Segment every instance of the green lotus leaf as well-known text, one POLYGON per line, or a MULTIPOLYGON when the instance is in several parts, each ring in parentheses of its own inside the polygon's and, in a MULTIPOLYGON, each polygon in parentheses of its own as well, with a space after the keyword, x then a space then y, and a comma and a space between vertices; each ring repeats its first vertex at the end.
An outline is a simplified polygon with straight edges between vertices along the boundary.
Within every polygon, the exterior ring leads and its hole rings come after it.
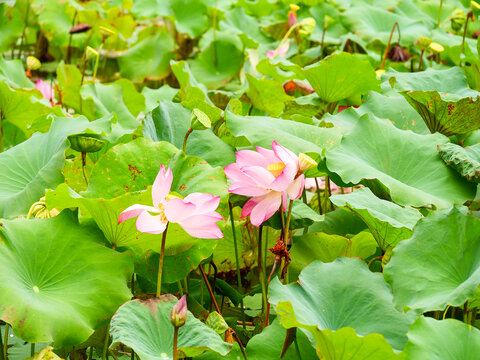
MULTIPOLYGON (((291 220, 289 228, 292 230, 301 228, 312 225, 315 222, 322 221, 324 218, 324 216, 320 215, 309 206, 304 203, 300 200, 295 200, 292 205, 291 220)), ((282 229, 282 221, 280 213, 276 212, 271 218, 266 221, 266 224, 270 226, 275 229, 280 230, 282 229)))
POLYGON ((0 237, 0 318, 11 324, 16 335, 29 342, 43 342, 54 341, 56 347, 76 345, 85 341, 101 325, 107 323, 110 317, 120 305, 131 297, 127 282, 133 270, 131 257, 125 253, 121 254, 104 247, 101 243, 103 239, 96 234, 78 224, 73 213, 66 211, 53 218, 29 220, 21 219, 2 222, 0 237))
POLYGON ((357 234, 366 229, 367 227, 363 221, 357 216, 351 212, 340 208, 338 208, 333 211, 328 212, 325 216, 323 221, 314 223, 313 225, 309 227, 309 232, 322 232, 327 234, 336 235, 346 236, 349 234, 357 234))
POLYGON ((272 141, 276 141, 281 145, 296 153, 305 152, 316 152, 320 154, 324 148, 330 149, 339 143, 342 136, 342 130, 334 128, 322 128, 315 126, 292 121, 261 116, 241 116, 225 111, 225 118, 227 126, 236 137, 244 136, 249 140, 251 144, 261 146, 267 148, 271 148, 272 141))
POLYGON ((420 317, 411 327, 408 336, 409 340, 405 348, 405 353, 408 359, 415 360, 422 360, 426 359, 433 360, 455 360, 459 359, 466 360, 476 360, 480 351, 480 330, 474 327, 465 324, 457 320, 451 319, 443 320, 439 321, 432 318, 420 317))
POLYGON ((454 203, 462 203, 474 197, 475 186, 445 165, 437 153, 436 149, 437 145, 448 142, 447 138, 439 134, 431 135, 421 135, 397 129, 389 122, 364 115, 359 120, 353 129, 343 137, 341 145, 326 152, 326 167, 333 173, 338 174, 343 182, 357 184, 361 182, 370 187, 374 193, 389 196, 392 200, 400 205, 421 206, 432 204, 440 208, 445 208, 454 203))
POLYGON ((466 97, 460 98, 455 95, 441 94, 437 91, 411 91, 402 93, 410 104, 422 117, 431 133, 439 132, 447 136, 469 133, 480 128, 480 119, 477 115, 480 110, 480 102, 478 98, 466 97))
POLYGON ((95 134, 81 133, 83 134, 73 134, 68 136, 68 140, 70 141, 70 147, 76 151, 83 152, 97 152, 101 150, 105 144, 105 141, 101 139, 101 135, 95 134))
POLYGON ((358 215, 367 225, 378 244, 384 251, 389 247, 393 247, 400 241, 404 239, 410 238, 413 232, 413 228, 422 216, 416 209, 409 207, 402 207, 392 202, 380 199, 373 194, 369 188, 360 188, 349 194, 331 196, 330 201, 335 205, 349 210, 358 215))
MULTIPOLYGON (((371 42, 375 40, 380 40, 383 44, 387 44, 394 23, 397 22, 401 30, 401 36, 400 45, 411 45, 419 36, 430 37, 430 33, 432 26, 429 22, 421 21, 398 14, 378 6, 371 6, 368 4, 363 3, 353 6, 349 6, 348 10, 344 12, 341 18, 344 25, 351 31, 352 31, 365 41, 371 42)), ((385 1, 381 1, 382 6, 385 1)))
POLYGON ((384 270, 385 278, 392 286, 396 307, 407 306, 412 309, 431 310, 444 310, 447 305, 460 306, 473 295, 475 290, 480 283, 480 267, 478 259, 480 246, 480 222, 476 217, 469 215, 466 207, 454 207, 454 208, 436 211, 420 221, 414 230, 412 238, 401 242, 394 250, 390 261, 384 270))
POLYGON ((445 163, 455 169, 460 174, 471 182, 480 183, 480 144, 472 145, 474 146, 464 148, 458 145, 451 143, 446 143, 438 146, 438 151, 445 163))
POLYGON ((290 254, 293 260, 289 266, 289 276, 293 276, 293 278, 297 278, 301 271, 312 262, 319 260, 326 263, 334 261, 338 256, 353 257, 357 257, 365 259, 375 254, 377 249, 377 243, 370 232, 362 232, 354 236, 350 239, 346 237, 337 235, 331 235, 320 232, 310 232, 306 234, 293 237, 293 244, 290 250, 290 254))
POLYGON ((0 217, 6 217, 27 214, 30 206, 44 195, 45 189, 54 188, 64 180, 61 171, 65 162, 64 153, 67 148, 67 135, 84 131, 88 128, 99 130, 98 123, 90 122, 84 117, 76 118, 56 118, 52 123, 51 130, 47 134, 36 133, 29 139, 5 152, 0 154, 0 166, 3 170, 0 175, 0 217))
POLYGON ((300 329, 309 331, 313 337, 317 354, 320 359, 331 360, 348 360, 352 359, 359 360, 400 360, 405 358, 403 354, 396 353, 382 335, 378 334, 369 334, 365 336, 358 336, 353 328, 349 327, 342 328, 336 331, 332 331, 328 329, 322 330, 317 326, 313 325, 306 325, 300 322, 296 319, 294 310, 291 303, 287 302, 279 302, 276 309, 282 325, 287 328, 292 328, 296 327, 300 329))
POLYGON ((163 31, 153 36, 144 39, 131 47, 119 57, 118 61, 121 75, 133 81, 142 81, 146 78, 153 79, 161 79, 169 74, 169 61, 174 57, 173 53, 174 47, 174 41, 168 32, 163 31))
POLYGON ((16 43, 20 36, 21 36, 24 25, 24 20, 21 11, 18 7, 14 7, 13 4, 1 3, 0 6, 0 31, 2 35, 2 40, 0 43, 0 50, 2 53, 10 49, 12 45, 16 43))
MULTIPOLYGON (((179 148, 183 146, 184 137, 190 127, 191 111, 187 109, 180 104, 165 100, 162 100, 159 105, 152 112, 146 116, 144 123, 143 132, 145 136, 153 141, 167 141, 179 148)), ((193 154, 205 160, 212 166, 220 166, 224 167, 235 161, 234 149, 219 138, 209 129, 202 131, 194 131, 188 138, 186 150, 187 154, 193 154)))
MULTIPOLYGON (((178 300, 173 295, 167 294, 154 299, 144 301, 138 300, 132 300, 121 306, 111 320, 110 334, 114 343, 120 342, 132 348, 139 357, 143 360, 173 359, 173 346, 174 328, 170 322, 170 312, 178 300)), ((231 345, 224 342, 218 334, 188 312, 186 324, 178 329, 178 351, 186 357, 196 357, 206 351, 212 351, 224 356, 229 352, 231 345)))
MULTIPOLYGON (((5 81, 9 85, 16 88, 25 88, 29 89, 34 88, 34 85, 30 79, 25 76, 25 70, 21 61, 19 60, 6 60, 0 56, 0 81, 5 81)), ((2 30, 2 36, 4 36, 4 32, 2 30)))
POLYGON ((285 107, 285 102, 293 98, 287 95, 286 95, 282 84, 273 80, 267 79, 257 79, 247 73, 247 77, 249 85, 249 95, 253 106, 260 110, 267 112, 270 116, 275 117, 281 113, 285 107))
POLYGON ((313 88, 320 99, 328 103, 334 103, 354 95, 363 94, 371 90, 380 90, 379 82, 376 78, 375 72, 370 64, 348 53, 340 53, 328 57, 316 64, 307 67, 301 71, 313 88))
POLYGON ((34 124, 35 120, 53 112, 52 108, 46 105, 42 101, 31 94, 23 90, 15 90, 10 88, 6 82, 0 82, 0 114, 3 122, 9 122, 22 130, 27 136, 31 135, 30 127, 34 124))
POLYGON ((234 35, 226 33, 217 33, 215 40, 211 42, 209 46, 204 49, 194 60, 189 61, 190 68, 200 82, 210 88, 218 88, 225 84, 232 78, 238 74, 243 66, 244 60, 243 50, 240 45, 240 41, 238 37, 234 35))
POLYGON ((206 14, 207 10, 207 6, 203 0, 170 0, 169 2, 171 7, 172 19, 174 20, 177 30, 188 35, 192 38, 197 38, 206 30, 209 24, 206 14))
POLYGON ((416 315, 411 312, 407 314, 399 313, 393 306, 393 297, 381 274, 370 272, 365 263, 357 259, 339 258, 331 263, 314 262, 304 269, 299 277, 299 282, 295 284, 284 285, 276 278, 271 281, 269 289, 270 303, 277 305, 286 302, 290 302, 298 322, 303 324, 316 326, 321 330, 328 329, 334 331, 347 327, 352 327, 359 336, 366 336, 370 334, 381 334, 394 349, 402 350, 407 340, 406 334, 416 315))

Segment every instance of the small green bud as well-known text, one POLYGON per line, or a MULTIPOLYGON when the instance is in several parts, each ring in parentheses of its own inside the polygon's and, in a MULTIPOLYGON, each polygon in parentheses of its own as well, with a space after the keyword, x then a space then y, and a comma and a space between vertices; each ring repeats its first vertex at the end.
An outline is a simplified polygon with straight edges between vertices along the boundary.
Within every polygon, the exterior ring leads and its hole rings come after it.
POLYGON ((188 313, 186 298, 186 295, 183 295, 182 297, 175 305, 172 309, 170 315, 170 321, 174 327, 180 327, 184 325, 186 321, 188 313))
POLYGON ((467 16, 464 10, 456 8, 452 14, 451 21, 451 26, 452 30, 457 31, 461 30, 461 29, 465 23, 467 16))
POLYGON ((210 128, 211 128, 211 121, 207 114, 197 108, 194 108, 193 111, 191 119, 191 125, 190 127, 194 130, 204 130, 210 128))
POLYGON ((316 167, 318 164, 316 161, 309 156, 303 153, 300 153, 298 158, 299 166, 299 167, 301 171, 305 171, 316 167))
POLYGON ((38 70, 41 66, 41 62, 36 57, 32 56, 28 56, 26 62, 27 69, 34 70, 38 70))
POLYGON ((414 43, 415 46, 420 50, 428 48, 428 47, 433 41, 434 40, 424 37, 419 37, 414 43))
POLYGON ((299 33, 302 35, 306 36, 310 35, 314 31, 316 24, 315 18, 309 17, 304 19, 299 23, 300 28, 299 33))

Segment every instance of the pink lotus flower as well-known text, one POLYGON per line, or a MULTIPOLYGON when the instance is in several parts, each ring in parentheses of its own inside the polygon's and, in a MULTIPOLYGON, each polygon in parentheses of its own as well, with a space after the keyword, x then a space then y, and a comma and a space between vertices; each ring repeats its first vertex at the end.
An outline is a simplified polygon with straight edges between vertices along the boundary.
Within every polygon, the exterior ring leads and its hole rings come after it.
POLYGON ((280 44, 280 45, 277 49, 273 50, 268 50, 266 53, 266 57, 272 59, 277 55, 283 58, 285 57, 289 49, 290 43, 290 39, 287 39, 287 40, 280 44))
POLYGON ((252 196, 243 207, 241 217, 249 216, 253 225, 258 226, 272 216, 280 208, 283 199, 283 211, 286 212, 287 202, 287 196, 292 200, 297 199, 301 196, 305 179, 299 168, 298 158, 294 153, 273 141, 271 150, 256 146, 257 152, 250 150, 243 150, 236 153, 236 163, 231 164, 224 168, 225 174, 233 183, 229 188, 229 192, 246 196, 252 196))
POLYGON ((188 195, 183 199, 169 195, 173 178, 171 169, 166 170, 163 164, 152 186, 152 198, 153 206, 149 206, 138 204, 133 205, 124 210, 120 215, 118 223, 137 216, 136 227, 138 231, 155 234, 164 233, 168 222, 177 223, 190 235, 197 238, 221 238, 224 236, 215 222, 222 220, 222 216, 215 211, 219 205, 220 197, 205 193, 192 193, 188 195))
POLYGON ((47 83, 40 79, 35 83, 35 88, 41 92, 44 99, 48 100, 53 106, 54 100, 54 92, 51 86, 47 83))

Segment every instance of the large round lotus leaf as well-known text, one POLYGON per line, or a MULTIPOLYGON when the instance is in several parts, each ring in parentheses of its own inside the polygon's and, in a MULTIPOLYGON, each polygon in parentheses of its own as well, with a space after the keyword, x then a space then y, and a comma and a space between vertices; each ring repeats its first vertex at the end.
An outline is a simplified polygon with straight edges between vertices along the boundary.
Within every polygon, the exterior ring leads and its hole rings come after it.
POLYGON ((281 145, 296 153, 305 152, 313 152, 321 153, 324 148, 330 149, 339 143, 342 136, 342 130, 334 128, 322 128, 317 126, 300 123, 293 121, 260 116, 241 116, 225 111, 226 123, 231 132, 236 136, 245 136, 252 144, 267 148, 271 148, 272 141, 276 141, 281 145))
MULTIPOLYGON (((430 26, 423 21, 412 19, 406 16, 399 15, 389 10, 380 8, 379 6, 373 6, 363 3, 356 2, 357 6, 349 6, 348 10, 342 14, 342 22, 352 31, 359 36, 365 41, 371 41, 378 40, 385 44, 387 44, 394 23, 397 22, 401 30, 401 44, 410 46, 420 36, 429 37, 430 33, 430 26)), ((385 2, 381 1, 382 5, 385 2)))
POLYGON ((447 207, 454 203, 462 203, 474 197, 475 191, 475 186, 464 179, 456 172, 445 165, 437 153, 437 145, 448 142, 447 138, 439 134, 431 135, 421 135, 408 131, 399 130, 389 122, 364 115, 358 121, 356 126, 344 136, 340 146, 326 152, 326 164, 329 170, 339 175, 342 181, 346 183, 363 183, 369 186, 382 187, 382 192, 387 192, 393 201, 401 205, 422 206, 433 204, 441 209, 447 207))
POLYGON ((409 326, 416 316, 412 313, 404 314, 397 311, 393 306, 393 297, 381 274, 373 273, 367 268, 366 264, 357 259, 339 258, 331 263, 314 262, 302 271, 297 284, 282 285, 277 278, 273 279, 269 288, 270 302, 275 305, 284 302, 291 302, 297 321, 303 324, 318 326, 320 330, 329 329, 335 331, 345 327, 352 327, 360 337, 376 333, 382 334, 390 345, 395 349, 401 350, 407 341, 406 334, 409 326))
POLYGON ((367 62, 355 57, 348 53, 341 53, 330 56, 316 64, 308 67, 302 70, 303 74, 312 86, 318 96, 324 101, 328 103, 333 103, 351 96, 365 93, 371 90, 380 90, 379 82, 376 78, 375 72, 371 65, 367 62))
POLYGON ((295 328, 303 329, 310 332, 313 338, 312 345, 316 347, 316 351, 319 358, 323 360, 404 360, 404 354, 395 352, 383 336, 379 334, 369 334, 365 336, 358 336, 353 328, 349 327, 342 328, 336 331, 332 331, 328 329, 322 330, 317 326, 313 325, 306 325, 301 323, 297 320, 291 303, 287 302, 279 302, 276 309, 282 325, 287 328, 295 328))
POLYGON ((478 360, 480 352, 480 330, 453 319, 441 320, 441 321, 430 318, 420 317, 411 327, 408 333, 408 341, 405 347, 405 353, 409 360, 478 360))
POLYGON ((477 96, 475 100, 471 97, 460 97, 455 95, 441 94, 437 91, 410 91, 402 93, 410 104, 422 117, 431 133, 439 132, 447 136, 458 134, 465 134, 471 132, 480 128, 480 116, 478 116, 480 109, 480 102, 477 96))
POLYGON ((384 270, 385 278, 392 286, 396 307, 406 306, 424 311, 433 310, 443 310, 447 305, 460 306, 473 295, 476 288, 480 283, 480 220, 473 216, 468 214, 466 207, 456 207, 435 212, 421 220, 415 228, 412 238, 401 242, 394 250, 390 261, 384 270))
POLYGON ((377 244, 371 233, 367 231, 362 232, 354 236, 350 239, 346 237, 337 235, 331 235, 320 232, 316 233, 310 232, 309 228, 309 233, 299 236, 294 236, 293 240, 293 244, 290 250, 290 254, 293 260, 288 267, 290 279, 296 279, 302 270, 311 263, 317 260, 324 262, 333 262, 338 256, 353 257, 357 257, 365 259, 375 254, 377 249, 377 244))
POLYGON ((0 153, 0 197, 0 217, 9 217, 28 213, 30 206, 42 197, 46 188, 54 188, 64 180, 61 171, 65 162, 64 153, 67 147, 67 138, 69 134, 81 132, 89 128, 101 131, 94 122, 89 122, 84 116, 76 118, 56 118, 52 123, 51 128, 47 134, 37 133, 27 140, 3 153, 0 153))
POLYGON ((476 144, 470 147, 465 148, 453 143, 447 143, 438 146, 438 151, 445 163, 453 168, 464 177, 471 181, 471 182, 480 183, 480 144, 476 144))
MULTIPOLYGON (((110 334, 114 343, 120 342, 132 348, 139 357, 143 360, 173 359, 173 342, 174 328, 170 321, 170 312, 178 300, 172 295, 166 294, 154 299, 144 301, 138 300, 130 301, 121 306, 111 320, 110 334)), ((179 328, 178 337, 178 350, 186 356, 191 357, 197 356, 208 350, 224 355, 229 352, 231 345, 224 342, 218 334, 188 312, 187 319, 185 325, 179 328)))
POLYGON ((176 26, 176 28, 179 32, 188 34, 192 38, 198 37, 207 29, 209 22, 206 14, 207 10, 207 6, 203 0, 169 0, 172 16, 176 26))
POLYGON ((361 188, 349 194, 331 196, 330 201, 337 206, 350 210, 359 216, 367 225, 380 247, 385 250, 389 247, 395 246, 398 242, 411 236, 413 228, 418 221, 422 216, 419 211, 410 207, 403 207, 391 202, 377 198, 368 188, 361 188))
POLYGON ((83 343, 97 328, 106 323, 118 307, 132 296, 126 284, 133 270, 132 260, 126 253, 120 254, 101 245, 102 239, 78 225, 73 214, 69 212, 63 212, 56 217, 48 219, 2 221, 0 236, 0 318, 11 324, 16 335, 29 342, 44 342, 53 341, 58 348, 83 343))
POLYGON ((247 73, 247 77, 249 86, 249 96, 253 105, 258 109, 266 112, 273 117, 278 117, 285 107, 285 102, 293 98, 285 94, 285 91, 281 83, 270 79, 257 79, 247 73))
POLYGON ((166 32, 161 32, 153 36, 148 37, 134 45, 122 54, 118 59, 119 66, 121 75, 133 81, 142 81, 147 77, 150 79, 160 79, 169 74, 169 61, 173 58, 174 42, 171 36, 166 32))

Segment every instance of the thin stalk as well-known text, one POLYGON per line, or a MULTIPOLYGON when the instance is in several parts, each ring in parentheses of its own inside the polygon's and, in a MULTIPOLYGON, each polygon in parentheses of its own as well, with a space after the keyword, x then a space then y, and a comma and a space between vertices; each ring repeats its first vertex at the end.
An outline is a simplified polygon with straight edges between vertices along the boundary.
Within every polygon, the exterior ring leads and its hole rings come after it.
POLYGON ((323 28, 321 40, 321 58, 323 58, 324 48, 324 44, 325 34, 328 26, 325 24, 323 28))
POLYGON ((178 279, 177 283, 178 289, 179 287, 180 296, 183 296, 184 294, 183 288, 180 281, 178 279))
POLYGON ((202 264, 201 263, 198 267, 200 271, 205 284, 210 295, 210 297, 214 305, 216 311, 220 314, 221 314, 221 312, 217 302, 215 298, 211 287, 206 274, 205 272, 202 264))
POLYGON ((186 154, 186 149, 187 141, 189 136, 193 131, 193 129, 191 128, 189 128, 184 138, 182 149, 185 154, 186 154))
POLYGON ((298 23, 293 26, 289 28, 289 29, 282 39, 279 45, 275 50, 273 56, 274 58, 278 53, 278 52, 281 48, 284 42, 288 39, 291 34, 299 25, 299 23, 298 23))
POLYGON ((385 51, 383 58, 382 64, 380 69, 384 69, 385 64, 388 53, 390 49, 391 42, 395 28, 397 28, 399 35, 398 42, 400 42, 400 31, 399 26, 397 22, 395 22, 392 28, 390 35, 385 51))
MULTIPOLYGON (((200 303, 201 307, 205 308, 204 303, 204 283, 200 283, 200 303)), ((210 302, 211 304, 211 301, 210 302)))
MULTIPOLYGON (((6 359, 8 358, 7 351, 8 347, 8 343, 9 327, 10 327, 8 323, 6 323, 5 328, 5 335, 4 337, 3 350, 0 346, 0 350, 3 352, 4 356, 4 359, 6 359)), ((1 338, 0 340, 1 342, 1 338)))
MULTIPOLYGON (((3 344, 3 340, 1 336, 0 337, 0 360, 6 360, 6 353, 5 348, 7 347, 3 344)), ((7 328, 5 328, 5 334, 7 334, 7 328)))
POLYGON ((469 324, 473 326, 475 325, 475 321, 477 316, 477 309, 478 311, 477 307, 476 307, 472 309, 470 313, 469 324))
POLYGON ((439 8, 438 15, 437 27, 440 27, 441 21, 441 17, 443 4, 443 0, 440 0, 440 4, 439 8))
POLYGON ((104 42, 103 44, 103 40, 99 48, 98 53, 97 53, 95 62, 94 71, 92 79, 92 82, 95 83, 96 76, 99 62, 100 55, 103 48, 104 42))
POLYGON ((369 269, 370 267, 373 263, 373 262, 377 260, 380 260, 384 257, 382 256, 379 256, 372 258, 369 262, 367 266, 369 269))
POLYGON ((442 320, 445 320, 446 316, 447 313, 450 307, 450 305, 448 305, 445 310, 442 317, 442 320))
POLYGON ((420 58, 418 68, 418 72, 420 72, 422 68, 423 57, 425 49, 423 47, 420 54, 420 58))
POLYGON ((164 258, 165 246, 168 227, 168 222, 162 236, 162 240, 160 256, 159 261, 159 265, 157 281, 157 290, 156 295, 158 298, 161 294, 162 277, 164 258))
POLYGON ((184 278, 184 282, 185 290, 184 290, 186 294, 189 294, 189 280, 188 276, 190 275, 186 274, 188 275, 184 278))
POLYGON ((88 360, 92 360, 93 356, 93 346, 91 346, 89 351, 88 360))
POLYGON ((262 239, 263 225, 260 225, 259 228, 257 246, 258 244, 257 253, 257 263, 259 274, 259 279, 261 287, 262 293, 262 313, 265 313, 267 305, 267 292, 265 280, 265 276, 262 264, 262 239))
POLYGON ((131 351, 130 359, 133 360, 135 359, 135 353, 133 349, 130 349, 131 351))
POLYGON ((83 176, 85 180, 85 182, 88 188, 88 179, 87 177, 85 167, 86 169, 86 152, 82 152, 82 170, 83 176))
POLYGON ((131 291, 133 296, 135 296, 135 273, 133 273, 131 279, 131 291))
POLYGON ((104 342, 104 346, 102 355, 102 359, 107 360, 108 360, 108 354, 109 336, 109 326, 107 326, 106 334, 104 342))
POLYGON ((290 200, 288 210, 286 223, 284 231, 284 239, 283 237, 286 246, 288 246, 289 243, 290 245, 290 237, 288 236, 289 232, 290 223, 291 219, 291 215, 293 206, 293 200, 290 200))
POLYGON ((320 192, 319 184, 317 179, 315 176, 314 181, 315 179, 316 189, 317 200, 318 202, 319 214, 321 215, 323 214, 322 210, 322 206, 320 192))
POLYGON ((468 323, 468 300, 464 303, 463 312, 463 320, 467 325, 468 323))
MULTIPOLYGON (((88 58, 85 57, 85 59, 83 65, 81 81, 80 88, 83 86, 83 82, 84 82, 86 66, 88 62, 88 58)), ((79 92, 79 112, 81 115, 82 111, 82 99, 81 92, 79 92)))
POLYGON ((300 360, 302 360, 302 359, 299 347, 298 345, 296 336, 295 335, 294 341, 295 349, 297 354, 297 358, 300 360))
POLYGON ((0 153, 4 151, 4 126, 3 128, 4 120, 3 113, 1 109, 0 110, 0 153))
POLYGON ((33 358, 35 353, 35 343, 31 343, 30 350, 31 357, 33 358))
MULTIPOLYGON (((235 224, 233 214, 233 207, 230 201, 228 201, 230 217, 230 219, 232 230, 234 245, 234 247, 236 266, 237 284, 238 290, 242 295, 243 293, 243 288, 240 269, 240 265, 238 247, 236 233, 235 224)), ((245 318, 243 298, 242 298, 240 303, 242 315, 243 324, 243 328, 246 329, 245 322, 246 318, 245 318)))
POLYGON ((115 360, 119 360, 118 358, 112 349, 109 349, 108 352, 114 359, 115 360))
POLYGON ((268 248, 269 234, 269 230, 268 226, 265 230, 265 237, 263 253, 263 267, 265 270, 266 272, 267 268, 267 262, 268 248))
POLYGON ((26 36, 26 29, 28 26, 28 19, 30 8, 30 1, 28 1, 27 4, 26 13, 25 17, 23 30, 21 36, 20 49, 19 47, 18 57, 20 60, 22 52, 24 40, 26 36))
POLYGON ((173 349, 173 360, 177 360, 178 358, 178 350, 177 346, 178 340, 178 331, 179 327, 175 326, 174 329, 173 349))
MULTIPOLYGON (((468 26, 468 23, 470 19, 473 15, 472 11, 471 10, 467 13, 467 17, 465 22, 463 34, 462 41, 461 54, 464 54, 465 42, 466 34, 468 26)), ((460 62, 459 66, 461 66, 461 60, 460 58, 460 62)))
MULTIPOLYGON (((72 33, 69 34, 69 39, 66 56, 65 61, 66 64, 70 64, 71 50, 72 33)), ((75 22, 77 15, 77 10, 75 10, 75 11, 72 23, 72 28, 75 24, 75 22)))
POLYGON ((215 5, 213 13, 213 17, 212 21, 213 25, 213 43, 212 41, 213 47, 213 62, 214 66, 217 66, 216 46, 216 34, 217 6, 218 0, 215 0, 215 5))
MULTIPOLYGON (((267 286, 269 286, 271 279, 274 273, 277 266, 278 265, 280 264, 281 260, 281 258, 279 257, 275 257, 275 260, 271 271, 268 278, 267 282, 267 286)), ((267 307, 265 319, 265 323, 264 327, 267 327, 269 324, 269 318, 270 306, 268 300, 267 301, 267 307)))
POLYGON ((329 207, 330 188, 330 181, 328 176, 325 176, 325 181, 324 198, 325 196, 324 202, 324 206, 325 206, 324 210, 324 214, 327 214, 329 207))
MULTIPOLYGON (((209 264, 211 265, 214 270, 213 285, 212 283, 213 290, 215 293, 216 285, 216 281, 218 273, 218 269, 212 260, 209 264)), ((213 311, 212 310, 212 302, 210 302, 209 307, 209 312, 213 311)), ((209 269, 209 276, 210 274, 210 267, 209 269)))

